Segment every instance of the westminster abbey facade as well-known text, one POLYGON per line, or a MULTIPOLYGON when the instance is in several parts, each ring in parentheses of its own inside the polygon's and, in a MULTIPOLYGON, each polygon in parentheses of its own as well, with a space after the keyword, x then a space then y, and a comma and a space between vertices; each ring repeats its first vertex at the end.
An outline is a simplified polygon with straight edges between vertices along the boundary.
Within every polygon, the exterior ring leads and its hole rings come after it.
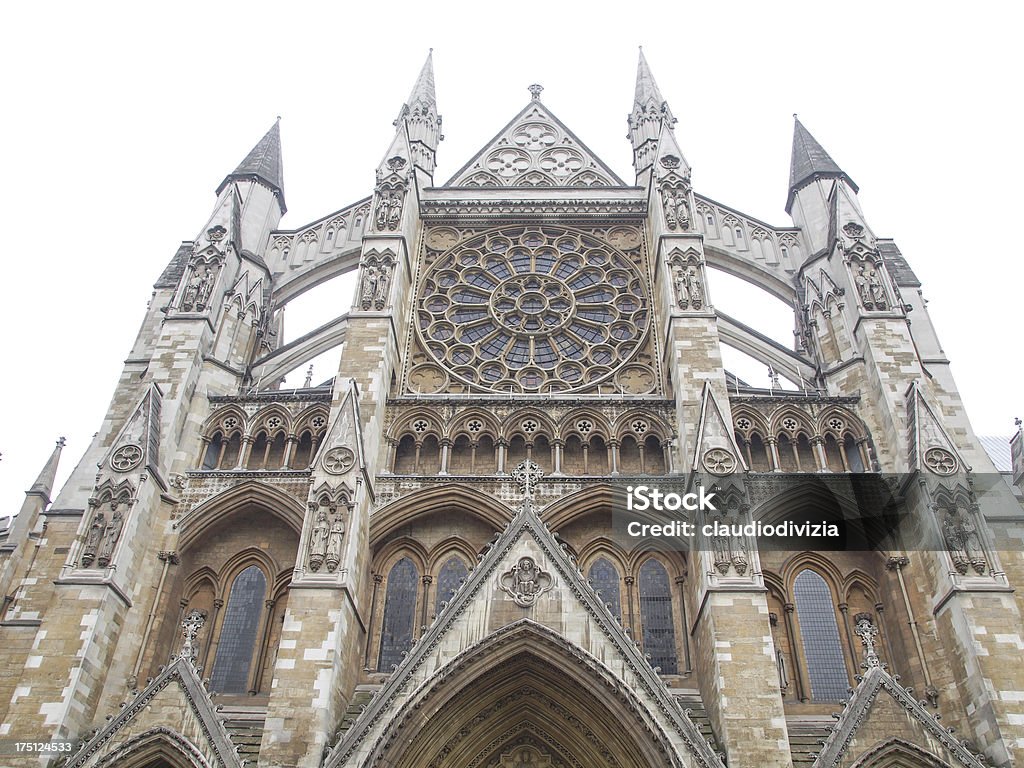
POLYGON ((0 737, 4 765, 145 768, 288 766, 343 768, 825 768, 1021 766, 1024 758, 1024 581, 1021 434, 1014 439, 1016 473, 998 474, 970 426, 914 273, 893 241, 875 233, 858 200, 858 187, 799 121, 794 128, 787 226, 771 226, 700 194, 674 130, 675 120, 641 53, 629 129, 635 175, 624 181, 555 116, 532 85, 526 106, 450 179, 434 178, 440 127, 429 58, 383 144, 372 194, 312 222, 287 230, 279 128, 275 125, 217 188, 212 214, 164 268, 100 430, 65 486, 51 499, 60 444, 0 540, 0 737), (621 490, 626 484, 714 490, 714 506, 686 514, 699 532, 686 542, 621 535, 621 490), (869 546, 766 545, 752 536, 706 536, 704 523, 887 519, 899 519, 869 546), (712 268, 746 280, 794 308, 795 344, 783 345, 718 310, 707 277, 712 268), (350 271, 358 276, 353 303, 321 328, 283 344, 280 311, 306 291, 350 271), (739 349, 794 386, 754 387, 723 368, 722 345, 739 349), (336 347, 337 370, 326 383, 283 389, 283 375, 336 347), (64 753, 14 752, 14 740, 71 745, 64 753))

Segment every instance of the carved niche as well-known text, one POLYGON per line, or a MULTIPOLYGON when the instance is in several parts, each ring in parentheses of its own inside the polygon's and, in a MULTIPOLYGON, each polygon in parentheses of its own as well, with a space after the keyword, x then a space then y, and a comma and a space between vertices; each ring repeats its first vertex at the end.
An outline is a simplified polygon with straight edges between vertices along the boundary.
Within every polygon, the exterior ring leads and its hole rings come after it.
POLYGON ((323 569, 330 573, 336 572, 341 562, 343 541, 346 529, 345 516, 352 506, 347 490, 343 488, 332 489, 324 484, 315 494, 315 501, 311 501, 308 506, 312 522, 307 548, 307 560, 310 571, 317 572, 323 569))
POLYGON ((973 509, 963 509, 951 502, 937 504, 935 510, 941 517, 941 530, 945 547, 949 554, 955 570, 962 575, 967 575, 970 570, 980 576, 985 575, 988 566, 978 529, 973 520, 973 509))
POLYGON ((88 568, 94 566, 105 568, 110 564, 116 544, 120 537, 124 527, 126 515, 134 500, 133 488, 127 480, 115 486, 108 481, 98 488, 96 494, 88 500, 91 515, 89 525, 86 531, 84 544, 80 562, 83 567, 88 568))
MULTIPOLYGON (((212 244, 201 251, 192 251, 182 282, 178 305, 179 310, 186 312, 202 312, 208 308, 223 261, 223 254, 212 244)), ((212 242, 218 242, 223 238, 222 227, 213 227, 208 232, 212 242)))
POLYGON ((691 217, 689 199, 691 189, 689 172, 681 174, 676 171, 678 160, 670 156, 662 159, 662 165, 666 165, 665 160, 676 160, 675 165, 667 165, 668 171, 657 183, 667 227, 671 231, 688 231, 691 226, 691 217))
POLYGON ((391 157, 386 163, 387 171, 378 171, 378 183, 376 189, 376 200, 374 210, 374 220, 375 228, 379 231, 397 231, 401 221, 406 193, 406 184, 405 177, 399 172, 406 166, 406 160, 399 156, 391 157))
POLYGON ((863 308, 868 311, 885 311, 891 308, 891 304, 884 268, 880 258, 876 254, 866 252, 850 258, 849 264, 857 294, 863 308))
POLYGON ((676 305, 681 310, 699 311, 707 308, 706 295, 703 276, 703 260, 698 251, 689 248, 686 252, 676 249, 669 254, 668 263, 672 278, 673 292, 676 305))
POLYGON ((359 308, 365 311, 377 310, 381 311, 387 307, 395 265, 394 256, 389 252, 379 253, 373 252, 364 257, 359 293, 359 308))

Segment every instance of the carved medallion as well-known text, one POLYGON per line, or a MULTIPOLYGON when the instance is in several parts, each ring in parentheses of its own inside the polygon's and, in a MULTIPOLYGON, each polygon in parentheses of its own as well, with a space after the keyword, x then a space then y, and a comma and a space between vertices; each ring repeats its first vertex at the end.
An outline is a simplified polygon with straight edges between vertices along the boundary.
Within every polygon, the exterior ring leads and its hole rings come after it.
POLYGON ((843 230, 847 235, 853 238, 858 238, 864 233, 864 227, 861 225, 851 221, 844 225, 843 230))
POLYGON ((949 475, 953 474, 957 471, 958 463, 954 455, 946 449, 937 447, 928 449, 924 455, 924 462, 927 468, 935 474, 942 475, 949 475))
POLYGON ((326 452, 321 462, 324 470, 330 474, 338 475, 343 474, 353 467, 355 460, 355 456, 352 450, 343 446, 333 448, 326 452))
POLYGON ((133 444, 125 444, 118 448, 112 455, 109 462, 112 469, 122 473, 128 472, 137 467, 140 463, 143 456, 143 452, 140 446, 133 444))
POLYGON ((703 465, 708 472, 714 475, 723 476, 731 474, 736 470, 737 462, 732 453, 725 449, 721 448, 712 448, 705 452, 702 461, 703 465))
POLYGON ((502 589, 510 596, 516 604, 522 607, 532 607, 540 596, 552 588, 552 580, 551 575, 539 568, 533 558, 526 556, 520 558, 510 571, 503 573, 500 577, 499 582, 502 589))

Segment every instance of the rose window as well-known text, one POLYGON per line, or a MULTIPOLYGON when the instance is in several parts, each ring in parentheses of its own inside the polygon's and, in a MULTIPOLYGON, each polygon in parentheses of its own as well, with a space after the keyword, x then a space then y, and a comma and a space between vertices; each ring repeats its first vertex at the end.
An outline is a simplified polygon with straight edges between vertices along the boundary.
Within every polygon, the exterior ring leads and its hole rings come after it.
POLYGON ((418 333, 431 357, 464 382, 485 390, 500 392, 569 392, 602 382, 632 358, 649 330, 649 298, 640 272, 623 252, 589 235, 558 227, 544 227, 540 232, 512 226, 471 237, 439 256, 424 278, 417 319, 418 333))

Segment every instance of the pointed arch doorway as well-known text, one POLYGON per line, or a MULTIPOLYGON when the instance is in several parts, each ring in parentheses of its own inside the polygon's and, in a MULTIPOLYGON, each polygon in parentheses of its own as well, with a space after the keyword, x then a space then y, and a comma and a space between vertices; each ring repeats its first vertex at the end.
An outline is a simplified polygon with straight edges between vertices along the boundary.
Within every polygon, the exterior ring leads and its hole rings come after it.
POLYGON ((606 668, 549 629, 524 619, 492 635, 466 654, 401 707, 361 767, 401 765, 406 768, 638 768, 684 765, 670 740, 638 697, 606 668))

